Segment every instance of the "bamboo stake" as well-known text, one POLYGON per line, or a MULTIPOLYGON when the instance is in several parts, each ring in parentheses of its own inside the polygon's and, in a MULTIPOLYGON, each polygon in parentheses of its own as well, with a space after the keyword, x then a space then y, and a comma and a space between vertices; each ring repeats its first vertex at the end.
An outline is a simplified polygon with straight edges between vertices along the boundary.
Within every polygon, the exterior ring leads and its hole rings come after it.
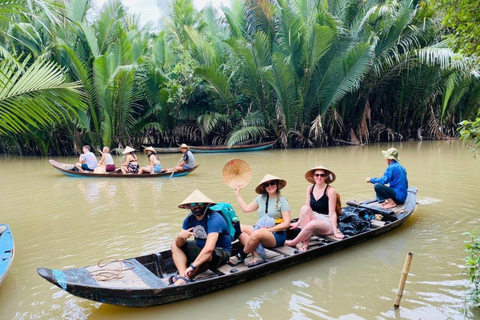
POLYGON ((398 291, 395 302, 394 307, 396 309, 398 309, 400 305, 400 301, 403 295, 403 293, 407 276, 409 272, 411 261, 412 261, 413 253, 409 252, 407 255, 403 269, 402 274, 402 276, 400 280, 398 291))

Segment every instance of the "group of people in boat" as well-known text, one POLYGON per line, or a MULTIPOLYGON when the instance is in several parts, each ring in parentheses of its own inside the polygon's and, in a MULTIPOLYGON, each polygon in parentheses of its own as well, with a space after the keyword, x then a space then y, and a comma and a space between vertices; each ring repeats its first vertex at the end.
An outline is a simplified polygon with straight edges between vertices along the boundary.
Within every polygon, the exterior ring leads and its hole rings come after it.
MULTIPOLYGON (((125 156, 125 160, 121 164, 119 169, 124 174, 142 174, 146 173, 155 174, 162 172, 172 172, 191 169, 195 166, 195 159, 188 145, 182 143, 179 148, 179 149, 183 154, 182 158, 175 167, 167 169, 163 168, 155 150, 152 146, 146 147, 143 151, 147 153, 148 165, 141 167, 136 154, 136 149, 128 146, 122 151, 125 156)), ((75 169, 81 172, 92 172, 107 173, 116 171, 118 169, 115 165, 113 158, 108 147, 104 147, 102 150, 98 150, 102 156, 99 162, 89 145, 84 145, 82 148, 82 153, 79 158, 79 162, 75 164, 75 169)))
MULTIPOLYGON (((179 207, 190 211, 183 223, 182 229, 172 244, 172 255, 178 274, 169 278, 170 285, 179 285, 192 282, 195 276, 211 268, 217 268, 225 263, 234 266, 244 263, 247 256, 253 255, 247 266, 252 267, 266 262, 265 248, 273 248, 283 246, 295 246, 300 253, 308 250, 309 242, 312 235, 332 235, 340 240, 345 237, 337 228, 337 212, 339 208, 338 194, 330 184, 335 181, 336 177, 333 171, 323 166, 317 166, 305 172, 305 178, 309 183, 306 192, 306 201, 300 212, 300 218, 291 224, 291 209, 287 199, 280 192, 287 184, 286 180, 267 173, 254 189, 258 196, 249 204, 241 196, 241 184, 235 190, 235 196, 242 211, 246 213, 257 211, 258 220, 255 226, 241 224, 241 232, 237 239, 243 246, 243 250, 232 256, 232 241, 227 223, 220 213, 210 208, 216 203, 200 191, 196 190, 180 203, 179 207), (302 229, 294 239, 287 240, 286 229, 302 229), (188 240, 193 236, 195 240, 188 240)), ((399 162, 398 152, 394 147, 382 152, 388 165, 383 177, 375 178, 366 177, 366 183, 373 183, 378 202, 382 203, 383 208, 390 209, 405 202, 408 188, 407 172, 399 162)))

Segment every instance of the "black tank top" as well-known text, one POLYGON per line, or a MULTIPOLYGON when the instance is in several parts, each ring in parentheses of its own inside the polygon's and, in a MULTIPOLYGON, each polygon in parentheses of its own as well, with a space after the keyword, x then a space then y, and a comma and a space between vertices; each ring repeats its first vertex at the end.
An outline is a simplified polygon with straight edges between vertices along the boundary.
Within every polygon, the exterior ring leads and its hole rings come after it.
POLYGON ((318 213, 325 214, 329 214, 329 209, 328 205, 329 199, 326 193, 329 186, 328 184, 324 190, 324 194, 317 201, 315 198, 313 193, 315 185, 314 183, 310 195, 310 205, 313 211, 318 213))

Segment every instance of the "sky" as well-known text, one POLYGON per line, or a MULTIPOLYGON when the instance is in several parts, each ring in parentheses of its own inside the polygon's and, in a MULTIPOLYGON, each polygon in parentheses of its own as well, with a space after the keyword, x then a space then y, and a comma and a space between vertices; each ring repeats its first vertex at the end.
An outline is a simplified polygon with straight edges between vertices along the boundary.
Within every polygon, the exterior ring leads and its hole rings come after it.
MULTIPOLYGON (((142 25, 152 20, 155 24, 163 15, 162 11, 156 3, 161 3, 161 6, 167 7, 171 0, 120 0, 129 10, 129 12, 134 12, 140 14, 140 20, 142 25)), ((219 8, 223 5, 230 5, 231 0, 193 0, 195 8, 199 10, 210 3, 219 8)), ((94 0, 94 2, 97 6, 101 5, 108 0, 94 0)))

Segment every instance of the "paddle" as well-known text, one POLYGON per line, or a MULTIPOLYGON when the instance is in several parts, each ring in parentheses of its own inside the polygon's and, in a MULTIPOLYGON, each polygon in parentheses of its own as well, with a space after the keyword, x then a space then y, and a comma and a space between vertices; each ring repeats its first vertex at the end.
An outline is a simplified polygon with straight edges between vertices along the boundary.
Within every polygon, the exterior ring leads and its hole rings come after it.
POLYGON ((174 173, 175 173, 176 169, 176 167, 180 164, 183 159, 183 154, 182 157, 180 159, 177 163, 169 178, 170 179, 172 178, 174 173))

